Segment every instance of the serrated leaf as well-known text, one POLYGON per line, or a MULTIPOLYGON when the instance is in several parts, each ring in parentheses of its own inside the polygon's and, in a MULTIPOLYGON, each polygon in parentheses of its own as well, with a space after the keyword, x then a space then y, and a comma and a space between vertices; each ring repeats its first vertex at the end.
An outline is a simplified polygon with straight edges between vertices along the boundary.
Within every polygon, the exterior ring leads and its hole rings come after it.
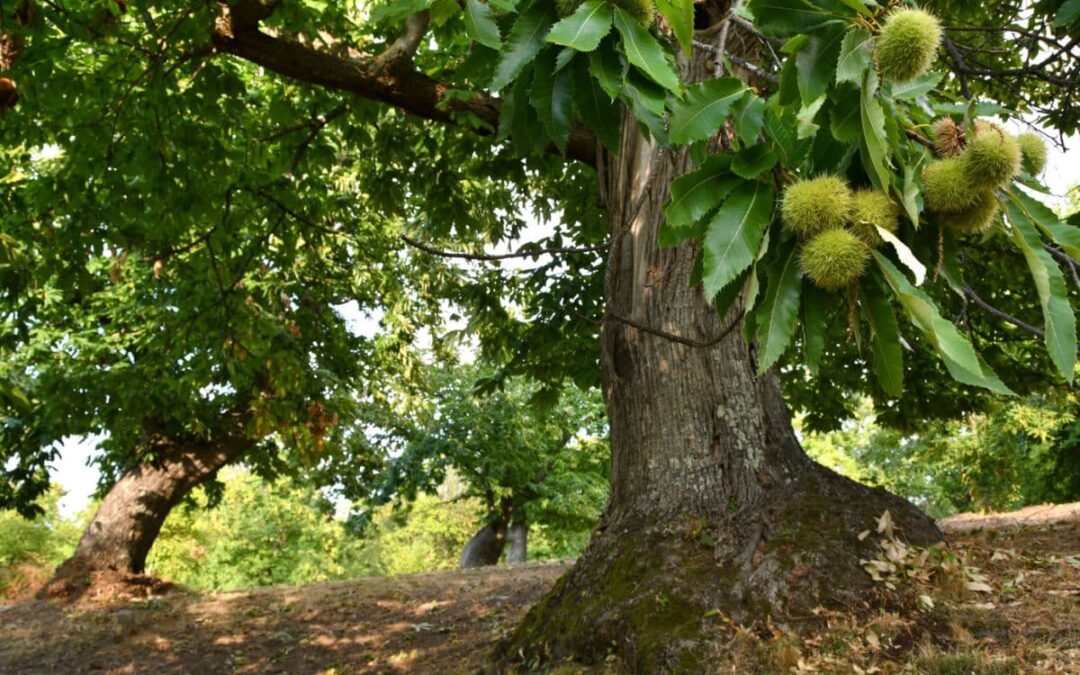
POLYGON ((1004 385, 993 370, 981 360, 968 340, 962 336, 955 326, 941 316, 936 306, 925 293, 911 285, 903 274, 881 253, 875 250, 872 253, 887 283, 914 325, 919 329, 941 357, 952 377, 962 383, 986 388, 997 393, 1013 395, 1012 391, 1004 385))
POLYGON ((865 74, 860 107, 863 135, 863 145, 869 157, 870 163, 870 176, 876 187, 886 192, 890 192, 891 182, 891 173, 889 169, 888 145, 886 140, 884 111, 875 95, 878 82, 876 72, 872 69, 865 74))
POLYGON ((583 60, 579 60, 570 68, 574 81, 574 101, 583 122, 596 133, 603 146, 614 154, 619 150, 622 113, 621 103, 610 100, 590 74, 589 69, 583 60))
POLYGON ((1058 371, 1067 381, 1071 381, 1076 361, 1077 345, 1075 316, 1069 303, 1064 276, 1061 270, 1049 253, 1044 248, 1034 225, 1029 219, 1022 205, 1016 199, 1010 199, 1005 206, 1011 227, 1009 233, 1011 239, 1024 256, 1032 275, 1040 301, 1044 320, 1044 337, 1047 350, 1058 371))
POLYGON ((675 35, 677 41, 685 54, 689 56, 692 50, 692 41, 694 26, 694 0, 656 0, 656 7, 664 17, 675 35))
POLYGON ((663 49, 642 24, 631 15, 619 7, 614 7, 614 26, 623 38, 623 45, 628 61, 650 77, 654 81, 670 91, 678 92, 680 88, 679 77, 666 58, 663 49))
POLYGON ((800 110, 796 116, 797 124, 797 139, 802 140, 807 139, 815 135, 820 126, 814 122, 814 120, 826 100, 826 96, 823 95, 811 103, 804 105, 800 110))
POLYGON ((837 60, 840 51, 844 33, 839 27, 812 36, 795 56, 798 78, 798 85, 802 102, 806 104, 817 99, 826 93, 836 76, 837 60))
POLYGON ((915 229, 918 230, 920 225, 919 214, 919 204, 918 200, 920 194, 918 185, 915 179, 915 170, 914 166, 904 165, 904 175, 902 203, 906 214, 911 221, 915 229))
POLYGON ((605 93, 614 101, 618 96, 622 88, 624 80, 624 70, 619 58, 613 47, 610 40, 605 40, 599 48, 589 53, 589 68, 591 73, 605 93))
POLYGON ((596 49, 604 38, 611 30, 614 12, 612 4, 603 0, 588 0, 577 8, 574 13, 558 22, 547 36, 546 41, 575 49, 582 52, 590 52, 596 49))
POLYGON ((500 49, 502 45, 501 36, 493 14, 487 3, 476 0, 466 0, 464 16, 467 33, 472 40, 493 49, 500 49))
POLYGON ((556 72, 555 65, 556 54, 548 49, 537 60, 530 92, 530 102, 537 114, 538 118, 552 140, 561 152, 565 152, 566 145, 571 128, 572 118, 572 93, 570 76, 564 72, 556 72))
POLYGON ((930 72, 909 81, 898 83, 893 83, 890 93, 894 100, 913 99, 926 94, 935 89, 941 81, 943 77, 942 73, 934 72, 930 72))
POLYGON ((676 242, 664 244, 663 229, 680 230, 694 226, 706 216, 712 209, 716 208, 741 181, 728 172, 731 161, 730 155, 715 155, 709 157, 699 169, 687 173, 673 181, 670 188, 671 199, 664 208, 665 223, 661 230, 661 245, 671 245, 676 242))
POLYGON ((882 240, 890 244, 894 249, 898 258, 913 274, 915 278, 915 286, 921 286, 926 276, 926 268, 906 245, 891 232, 885 229, 875 225, 875 229, 882 240))
POLYGON ((704 258, 703 281, 706 297, 713 298, 717 292, 734 279, 754 261, 765 230, 771 221, 774 197, 772 188, 763 182, 745 182, 734 189, 732 193, 710 221, 704 240, 704 258))
POLYGON ((673 106, 669 130, 669 134, 673 143, 687 144, 708 139, 717 131, 730 112, 732 107, 743 95, 746 87, 738 78, 715 78, 688 87, 685 96, 673 106))
POLYGON ((526 11, 517 17, 501 52, 501 56, 491 86, 495 90, 500 90, 516 78, 525 66, 535 58, 544 44, 544 37, 554 16, 554 9, 552 4, 545 2, 537 2, 526 11))
POLYGON ((883 390, 890 396, 897 397, 901 396, 903 385, 903 354, 897 322, 888 298, 873 284, 865 284, 863 295, 863 315, 870 330, 872 356, 872 368, 883 390))
POLYGON ((757 317, 757 339, 759 346, 758 375, 763 374, 780 358, 790 345, 794 335, 795 322, 799 307, 799 301, 802 284, 799 268, 797 248, 792 243, 787 254, 769 271, 769 284, 762 306, 762 310, 757 317))
POLYGON ((1028 218, 1067 253, 1072 257, 1080 259, 1080 227, 1065 223, 1046 205, 1020 190, 1013 190, 1012 197, 1023 207, 1028 218))
POLYGON ((872 62, 873 35, 864 28, 856 26, 850 29, 845 35, 842 42, 836 70, 836 83, 849 82, 857 85, 861 83, 864 75, 872 62))
POLYGON ((763 129, 766 103, 764 99, 749 91, 744 94, 743 98, 733 106, 732 119, 736 133, 743 143, 750 145, 756 142, 763 129))
POLYGON ((771 169, 779 161, 779 156, 774 148, 765 144, 759 144, 744 148, 736 153, 731 165, 731 172, 746 179, 752 179, 771 169))
POLYGON ((744 7, 752 14, 755 28, 765 37, 776 38, 783 38, 801 34, 810 34, 824 26, 840 22, 845 18, 841 15, 827 12, 804 0, 749 0, 744 7))
POLYGON ((829 109, 830 131, 834 139, 842 143, 851 143, 859 137, 861 132, 860 95, 858 90, 850 87, 842 87, 837 90, 835 99, 829 109))

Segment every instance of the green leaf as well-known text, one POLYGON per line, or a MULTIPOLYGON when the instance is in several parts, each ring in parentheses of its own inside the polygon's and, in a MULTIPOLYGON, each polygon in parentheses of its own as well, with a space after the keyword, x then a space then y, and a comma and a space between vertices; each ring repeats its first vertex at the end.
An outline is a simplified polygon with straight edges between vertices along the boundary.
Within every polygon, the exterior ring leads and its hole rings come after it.
POLYGON ((814 120, 826 100, 826 96, 822 95, 816 100, 802 107, 796 117, 798 124, 797 136, 799 140, 807 139, 815 135, 819 127, 814 120))
POLYGON ((690 57, 692 49, 692 41, 694 26, 694 0, 656 0, 656 7, 665 19, 675 35, 677 41, 685 54, 690 57))
POLYGON ((1022 206, 1027 217, 1052 240, 1071 256, 1080 259, 1080 228, 1063 222, 1050 208, 1021 190, 1013 190, 1010 196, 1022 206))
POLYGON ((903 386, 903 354, 897 322, 888 298, 875 284, 863 284, 862 314, 870 329, 871 346, 873 356, 872 367, 884 392, 893 397, 900 397, 903 386))
POLYGON ((926 94, 935 89, 941 81, 943 77, 943 73, 930 72, 909 81, 900 83, 893 83, 890 94, 894 100, 913 99, 926 94))
POLYGON ((883 254, 874 249, 873 255, 887 283, 905 310, 912 322, 935 348, 953 379, 962 383, 986 388, 997 393, 1013 395, 1012 391, 1002 383, 994 371, 979 358, 969 341, 963 337, 954 325, 942 317, 931 299, 922 291, 911 285, 906 278, 883 254))
POLYGON ((740 101, 733 106, 732 119, 736 133, 742 142, 748 145, 755 143, 762 132, 764 124, 765 100, 752 92, 748 91, 740 101))
POLYGON ((743 149, 737 152, 731 164, 731 172, 746 179, 753 179, 772 168, 779 161, 779 156, 774 148, 765 144, 756 144, 743 149))
POLYGON ((701 168, 683 175, 673 181, 670 188, 671 198, 664 209, 665 223, 661 230, 661 245, 672 245, 664 243, 664 229, 680 230, 694 226, 708 214, 712 209, 716 208, 741 181, 728 173, 731 161, 730 155, 716 155, 708 157, 701 168))
POLYGON ((920 223, 919 216, 919 188, 915 178, 915 167, 906 165, 904 167, 904 177, 902 203, 906 214, 911 221, 915 229, 918 230, 920 223))
POLYGON ((602 0, 589 0, 579 6, 573 14, 556 23, 546 38, 547 42, 558 44, 583 52, 590 52, 596 49, 604 37, 610 32, 613 18, 613 5, 602 0))
POLYGON ((874 36, 864 28, 856 26, 850 29, 844 36, 836 69, 836 83, 849 82, 857 85, 862 82, 864 74, 871 64, 874 36))
POLYGON ((798 85, 802 102, 806 104, 816 100, 825 93, 834 80, 837 70, 837 61, 844 35, 842 29, 836 28, 811 37, 795 56, 798 78, 798 85))
POLYGON ((816 375, 824 351, 826 335, 826 307, 830 297, 828 293, 811 283, 805 285, 802 303, 802 321, 804 346, 807 366, 812 374, 816 375))
POLYGON ((863 134, 863 146, 870 160, 870 176, 875 186, 889 193, 891 184, 891 173, 889 169, 888 147, 886 138, 884 112, 875 95, 878 83, 876 72, 872 69, 867 72, 864 80, 860 110, 863 134))
POLYGON ((491 9, 486 3, 479 0, 466 0, 464 16, 467 33, 472 40, 493 49, 500 49, 502 45, 501 37, 491 9))
POLYGON ((623 39, 623 46, 628 60, 661 86, 673 92, 678 92, 680 88, 679 77, 666 58, 663 49, 640 22, 619 7, 614 7, 614 24, 623 39))
POLYGON ((757 316, 757 340, 759 345, 758 374, 763 374, 782 356, 792 341, 802 285, 799 269, 797 247, 792 243, 787 254, 769 270, 769 283, 761 309, 757 316))
POLYGON ((859 89, 846 86, 837 89, 835 98, 829 109, 830 129, 833 138, 842 143, 850 143, 859 138, 861 132, 860 97, 859 89))
POLYGON ((763 182, 743 182, 736 188, 710 221, 704 240, 704 259, 703 282, 706 297, 713 298, 719 290, 735 278, 754 261, 763 235, 772 218, 774 194, 772 188, 763 182))
POLYGON ((600 47, 589 54, 589 68, 591 73, 611 100, 615 100, 622 89, 625 74, 624 69, 617 54, 611 44, 611 39, 602 43, 600 47))
POLYGON ((1059 8, 1056 16, 1053 22, 1054 27, 1062 27, 1069 26, 1080 19, 1080 0, 1066 0, 1059 8))
POLYGON ((743 95, 746 86, 738 79, 729 77, 713 79, 688 87, 685 96, 673 106, 672 111, 669 132, 672 143, 687 144, 708 139, 717 131, 730 112, 732 107, 743 95))
POLYGON ((553 4, 538 1, 516 19, 501 54, 491 86, 494 90, 500 90, 516 78, 526 64, 533 60, 544 44, 544 38, 553 17, 553 4))
POLYGON ((824 26, 840 22, 844 19, 843 15, 823 11, 806 0, 749 0, 745 8, 752 14, 754 26, 763 36, 771 38, 783 38, 801 34, 810 34, 824 26))
POLYGON ((585 125, 592 129, 606 149, 613 153, 617 153, 619 148, 622 113, 621 103, 610 100, 590 74, 589 69, 583 60, 578 60, 571 69, 574 85, 574 98, 575 104, 585 125))
POLYGON ((551 50, 547 50, 537 59, 530 96, 530 101, 549 136, 559 149, 564 153, 571 128, 573 103, 570 76, 564 71, 556 72, 555 65, 556 54, 551 50))
POLYGON ((1043 242, 1019 200, 1011 199, 1006 204, 1006 210, 1011 226, 1009 235, 1013 242, 1024 255, 1036 286, 1044 318, 1044 338, 1048 353, 1059 372, 1066 380, 1071 381, 1076 361, 1077 347, 1075 316, 1068 301, 1064 276, 1053 258, 1043 247, 1043 242))

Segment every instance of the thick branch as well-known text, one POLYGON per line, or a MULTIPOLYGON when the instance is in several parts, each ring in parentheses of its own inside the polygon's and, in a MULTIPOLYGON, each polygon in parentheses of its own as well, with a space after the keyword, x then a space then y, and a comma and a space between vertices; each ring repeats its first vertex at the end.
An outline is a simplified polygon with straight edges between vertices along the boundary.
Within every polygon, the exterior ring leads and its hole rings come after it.
MULTIPOLYGON (((411 115, 442 123, 457 124, 460 118, 478 120, 483 127, 475 130, 489 136, 498 127, 500 104, 498 100, 479 94, 468 97, 450 96, 452 86, 409 68, 394 67, 388 59, 362 57, 353 50, 352 55, 333 54, 293 40, 259 31, 257 25, 239 25, 231 20, 239 10, 253 4, 265 9, 266 4, 254 0, 234 5, 218 20, 213 37, 216 48, 290 78, 332 89, 351 92, 362 97, 386 103, 411 115)), ((595 164, 595 143, 593 134, 578 126, 571 134, 567 144, 566 157, 591 165, 595 164)), ((387 50, 401 56, 407 52, 413 40, 420 41, 419 18, 407 32, 387 50)), ((243 13, 245 20, 252 15, 243 13)))

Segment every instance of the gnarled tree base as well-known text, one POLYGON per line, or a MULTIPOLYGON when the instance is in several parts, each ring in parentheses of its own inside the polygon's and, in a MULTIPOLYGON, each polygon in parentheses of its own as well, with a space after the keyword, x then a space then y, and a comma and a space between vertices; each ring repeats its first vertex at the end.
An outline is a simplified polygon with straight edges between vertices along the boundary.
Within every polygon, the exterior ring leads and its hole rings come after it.
POLYGON ((72 602, 79 600, 92 600, 97 601, 130 598, 143 598, 164 593, 173 587, 172 583, 144 574, 139 574, 116 570, 104 564, 82 556, 75 556, 68 559, 58 566, 52 578, 36 592, 37 599, 48 599, 72 602))
POLYGON ((900 539, 925 546, 943 539, 934 522, 906 501, 882 490, 863 486, 815 465, 800 479, 768 491, 766 500, 754 507, 675 522, 642 522, 625 518, 598 533, 578 563, 528 615, 513 636, 498 648, 496 658, 499 665, 548 663, 569 658, 585 663, 600 662, 613 653, 634 672, 705 672, 725 640, 719 623, 725 618, 743 625, 768 619, 774 626, 802 633, 819 623, 813 610, 818 607, 851 611, 875 606, 877 589, 858 561, 878 556, 876 537, 858 538, 859 533, 873 528, 882 512, 891 511, 900 539))

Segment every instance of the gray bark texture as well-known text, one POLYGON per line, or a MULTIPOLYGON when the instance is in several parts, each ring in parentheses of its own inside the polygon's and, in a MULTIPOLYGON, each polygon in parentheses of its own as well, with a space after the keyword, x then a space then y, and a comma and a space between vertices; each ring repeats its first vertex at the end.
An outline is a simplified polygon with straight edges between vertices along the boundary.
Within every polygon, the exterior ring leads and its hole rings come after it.
MULTIPOLYGON (((611 247, 605 287, 608 313, 602 332, 602 386, 611 426, 612 466, 610 501, 584 555, 496 653, 496 663, 509 664, 523 657, 548 662, 568 657, 595 663, 614 653, 634 672, 704 672, 718 634, 705 617, 718 611, 745 625, 771 616, 774 623, 798 629, 816 606, 836 607, 864 601, 875 590, 858 559, 875 555, 873 538, 857 539, 887 509, 910 542, 926 545, 942 538, 933 521, 899 497, 852 482, 809 460, 798 442, 774 372, 756 377, 754 349, 736 329, 711 347, 695 347, 654 334, 659 331, 702 343, 712 342, 729 322, 738 321, 741 307, 733 307, 723 321, 690 278, 699 251, 693 241, 662 250, 656 241, 670 182, 692 167, 687 153, 668 151, 645 139, 632 119, 624 122, 620 154, 599 156, 598 175, 610 218, 611 247)), ((714 67, 709 53, 696 49, 693 60, 680 66, 694 81, 713 76, 714 67)), ((717 41, 717 31, 702 32, 696 39, 717 41)), ((713 146, 723 150, 722 136, 713 146)))
POLYGON ((511 524, 507 534, 508 544, 506 561, 508 564, 523 563, 527 561, 527 544, 529 527, 527 523, 520 522, 516 522, 511 524))

